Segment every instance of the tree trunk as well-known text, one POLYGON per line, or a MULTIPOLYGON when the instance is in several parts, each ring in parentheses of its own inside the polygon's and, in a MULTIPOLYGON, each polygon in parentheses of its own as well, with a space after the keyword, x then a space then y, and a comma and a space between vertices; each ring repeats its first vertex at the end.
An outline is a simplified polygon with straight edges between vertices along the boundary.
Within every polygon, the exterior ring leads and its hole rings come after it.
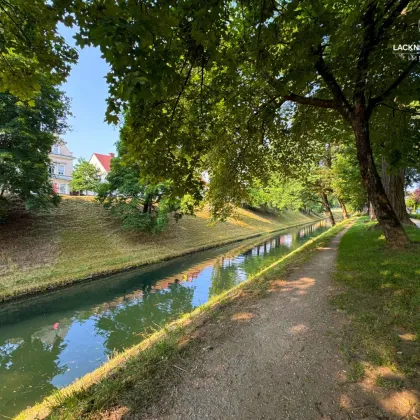
POLYGON ((330 219, 332 227, 333 226, 335 226, 335 220, 329 204, 327 196, 325 192, 323 191, 320 192, 323 204, 328 215, 330 219))
POLYGON ((143 212, 144 214, 148 213, 151 214, 153 209, 153 197, 151 194, 147 194, 145 197, 144 203, 143 206, 143 212))
POLYGON ((143 214, 145 214, 149 212, 149 205, 148 196, 147 196, 144 202, 143 207, 143 214))
POLYGON ((405 200, 405 192, 404 188, 405 184, 405 168, 399 168, 397 172, 390 174, 388 165, 384 158, 382 158, 382 182, 386 193, 397 216, 399 220, 402 224, 411 225, 415 225, 410 219, 406 209, 405 200))
POLYGON ((348 219, 349 217, 344 201, 339 197, 337 197, 338 200, 342 210, 343 217, 344 219, 348 219))
POLYGON ((352 120, 352 125, 356 139, 357 155, 363 184, 367 191, 369 199, 373 206, 376 216, 383 231, 389 246, 397 248, 403 247, 409 245, 409 240, 386 194, 375 165, 369 135, 369 123, 367 118, 365 109, 362 105, 358 104, 355 109, 352 120))
POLYGON ((370 221, 374 221, 378 219, 377 218, 373 207, 372 202, 369 202, 369 212, 368 210, 370 221))

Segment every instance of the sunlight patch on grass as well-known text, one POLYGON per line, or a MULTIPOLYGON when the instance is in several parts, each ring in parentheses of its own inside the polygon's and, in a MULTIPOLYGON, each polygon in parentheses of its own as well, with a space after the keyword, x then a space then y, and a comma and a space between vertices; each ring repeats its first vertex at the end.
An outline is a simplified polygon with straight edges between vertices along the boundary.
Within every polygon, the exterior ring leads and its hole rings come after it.
POLYGON ((420 230, 415 227, 406 227, 407 233, 413 242, 408 249, 392 250, 386 247, 382 231, 376 228, 374 224, 362 218, 343 236, 339 249, 336 277, 338 282, 344 286, 343 292, 334 298, 334 304, 349 315, 352 322, 344 334, 349 360, 363 361, 374 366, 385 366, 403 374, 408 380, 408 387, 411 379, 420 376, 420 284, 418 274, 420 255, 420 230), (401 337, 416 337, 407 348, 407 341, 401 337))

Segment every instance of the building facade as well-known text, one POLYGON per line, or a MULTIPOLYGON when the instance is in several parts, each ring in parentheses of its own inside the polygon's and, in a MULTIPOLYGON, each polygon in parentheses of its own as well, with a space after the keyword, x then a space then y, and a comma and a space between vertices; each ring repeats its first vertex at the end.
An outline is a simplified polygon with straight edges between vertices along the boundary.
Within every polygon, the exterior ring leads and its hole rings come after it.
POLYGON ((95 166, 99 171, 101 175, 101 182, 105 182, 107 174, 108 174, 111 168, 111 161, 114 156, 115 156, 114 153, 110 153, 106 155, 97 153, 94 153, 91 157, 89 161, 89 163, 95 166))
POLYGON ((72 178, 73 164, 73 157, 72 153, 64 142, 60 141, 53 145, 49 156, 51 161, 51 165, 49 170, 52 181, 54 192, 61 195, 66 195, 70 194, 70 182, 72 178))

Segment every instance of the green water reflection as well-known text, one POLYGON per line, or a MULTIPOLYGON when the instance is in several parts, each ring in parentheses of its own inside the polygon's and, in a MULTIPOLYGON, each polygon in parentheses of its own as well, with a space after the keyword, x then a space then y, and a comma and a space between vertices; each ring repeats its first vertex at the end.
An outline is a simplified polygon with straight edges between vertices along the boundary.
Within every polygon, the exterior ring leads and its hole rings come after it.
POLYGON ((0 416, 12 416, 28 406, 37 402, 57 388, 64 386, 98 367, 114 353, 141 341, 143 332, 155 329, 204 303, 210 298, 238 284, 328 228, 327 222, 323 221, 299 229, 295 229, 263 239, 255 239, 191 255, 164 263, 98 280, 16 303, 4 304, 0 309, 0 416))

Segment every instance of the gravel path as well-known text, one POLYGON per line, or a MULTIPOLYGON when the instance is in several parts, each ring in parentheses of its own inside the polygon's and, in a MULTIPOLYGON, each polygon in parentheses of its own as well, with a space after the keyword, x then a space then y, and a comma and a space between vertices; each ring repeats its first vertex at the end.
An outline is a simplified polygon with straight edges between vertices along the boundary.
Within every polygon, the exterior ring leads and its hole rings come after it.
MULTIPOLYGON (((147 419, 184 420, 212 419, 216 420, 303 419, 377 419, 410 418, 391 415, 393 411, 382 412, 383 405, 358 384, 349 384, 345 378, 348 367, 340 350, 340 329, 346 321, 343 314, 333 309, 328 300, 334 290, 331 281, 336 259, 338 243, 344 232, 342 232, 325 248, 320 249, 309 262, 289 274, 286 280, 274 282, 268 297, 253 300, 245 305, 239 305, 230 315, 228 324, 218 323, 213 327, 213 333, 206 331, 199 351, 178 367, 181 378, 149 412, 147 419)), ((146 418, 131 414, 130 418, 146 418)))

